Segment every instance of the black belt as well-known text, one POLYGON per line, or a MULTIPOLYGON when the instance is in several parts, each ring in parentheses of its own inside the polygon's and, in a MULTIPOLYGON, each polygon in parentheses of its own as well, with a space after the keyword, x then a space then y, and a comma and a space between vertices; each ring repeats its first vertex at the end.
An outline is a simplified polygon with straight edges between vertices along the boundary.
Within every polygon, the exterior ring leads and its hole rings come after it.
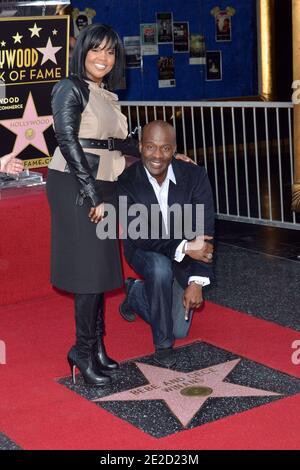
POLYGON ((80 138, 79 141, 80 145, 84 148, 88 148, 105 149, 111 151, 118 150, 116 151, 121 151, 123 150, 124 142, 122 139, 109 138, 106 140, 91 139, 85 138, 80 138))

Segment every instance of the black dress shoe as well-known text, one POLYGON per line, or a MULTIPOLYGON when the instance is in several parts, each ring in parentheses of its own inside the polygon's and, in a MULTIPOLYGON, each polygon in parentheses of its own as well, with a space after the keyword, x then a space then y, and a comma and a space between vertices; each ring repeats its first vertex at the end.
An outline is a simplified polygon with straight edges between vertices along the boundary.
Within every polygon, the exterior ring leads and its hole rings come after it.
POLYGON ((158 364, 168 368, 174 366, 176 363, 176 359, 174 353, 174 351, 172 347, 169 348, 157 349, 153 357, 154 362, 158 363, 158 364))
POLYGON ((119 311, 121 315, 125 320, 129 322, 133 322, 136 318, 136 314, 135 313, 131 308, 128 302, 128 296, 131 289, 136 280, 133 278, 127 278, 125 281, 125 288, 126 296, 124 300, 119 306, 119 311))

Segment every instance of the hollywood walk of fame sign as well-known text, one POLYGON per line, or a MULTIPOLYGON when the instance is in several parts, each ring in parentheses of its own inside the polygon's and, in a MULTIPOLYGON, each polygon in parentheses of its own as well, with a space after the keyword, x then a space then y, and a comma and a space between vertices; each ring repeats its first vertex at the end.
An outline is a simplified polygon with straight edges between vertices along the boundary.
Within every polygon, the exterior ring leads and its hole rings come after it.
POLYGON ((54 84, 64 77, 68 75, 68 52, 69 16, 36 17, 17 17, 0 19, 0 129, 1 155, 14 151, 24 161, 27 168, 35 168, 47 166, 57 144, 52 126, 51 93, 54 84))

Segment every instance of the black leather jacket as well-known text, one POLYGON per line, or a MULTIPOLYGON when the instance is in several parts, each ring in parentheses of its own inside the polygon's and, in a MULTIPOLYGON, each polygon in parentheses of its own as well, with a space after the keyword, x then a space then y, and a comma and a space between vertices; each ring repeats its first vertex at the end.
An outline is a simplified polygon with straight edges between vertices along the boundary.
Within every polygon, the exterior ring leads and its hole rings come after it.
MULTIPOLYGON (((69 78, 63 79, 54 86, 52 93, 52 110, 54 123, 55 135, 61 151, 68 165, 70 172, 75 176, 81 187, 79 195, 83 198, 89 197, 93 208, 103 202, 103 196, 95 179, 93 176, 83 149, 79 142, 78 137, 81 120, 81 115, 87 105, 89 98, 89 86, 84 80, 75 75, 71 75, 69 78)), ((139 154, 137 142, 132 139, 125 139, 123 153, 138 156, 139 154)))

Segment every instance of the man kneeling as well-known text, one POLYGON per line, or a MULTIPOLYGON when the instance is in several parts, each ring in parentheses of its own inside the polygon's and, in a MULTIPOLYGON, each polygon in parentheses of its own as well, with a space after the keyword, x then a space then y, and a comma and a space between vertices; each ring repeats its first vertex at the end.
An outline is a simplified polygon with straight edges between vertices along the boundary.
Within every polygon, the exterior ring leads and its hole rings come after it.
POLYGON ((212 270, 214 222, 214 208, 211 187, 205 169, 202 167, 174 159, 176 148, 176 137, 174 127, 163 121, 153 121, 144 127, 140 144, 141 160, 131 165, 120 177, 118 183, 121 196, 126 196, 126 212, 128 216, 128 228, 133 218, 131 210, 134 204, 141 204, 147 208, 148 217, 146 221, 148 237, 143 237, 141 228, 141 236, 133 236, 129 229, 123 241, 126 260, 144 280, 127 279, 125 284, 126 290, 126 298, 120 306, 120 314, 128 321, 133 321, 136 313, 151 326, 155 351, 154 359, 158 364, 168 367, 175 365, 176 359, 173 350, 174 339, 186 337, 189 331, 194 309, 199 308, 203 301, 202 288, 209 284, 212 277, 212 270), (172 222, 169 210, 175 203, 182 208, 182 215, 187 207, 196 235, 192 240, 188 237, 184 226, 185 218, 173 217, 172 222), (204 210, 204 224, 201 235, 197 226, 197 208, 200 204, 204 210), (158 213, 160 218, 154 220, 152 215, 158 213), (158 212, 152 209, 158 205, 158 212))

